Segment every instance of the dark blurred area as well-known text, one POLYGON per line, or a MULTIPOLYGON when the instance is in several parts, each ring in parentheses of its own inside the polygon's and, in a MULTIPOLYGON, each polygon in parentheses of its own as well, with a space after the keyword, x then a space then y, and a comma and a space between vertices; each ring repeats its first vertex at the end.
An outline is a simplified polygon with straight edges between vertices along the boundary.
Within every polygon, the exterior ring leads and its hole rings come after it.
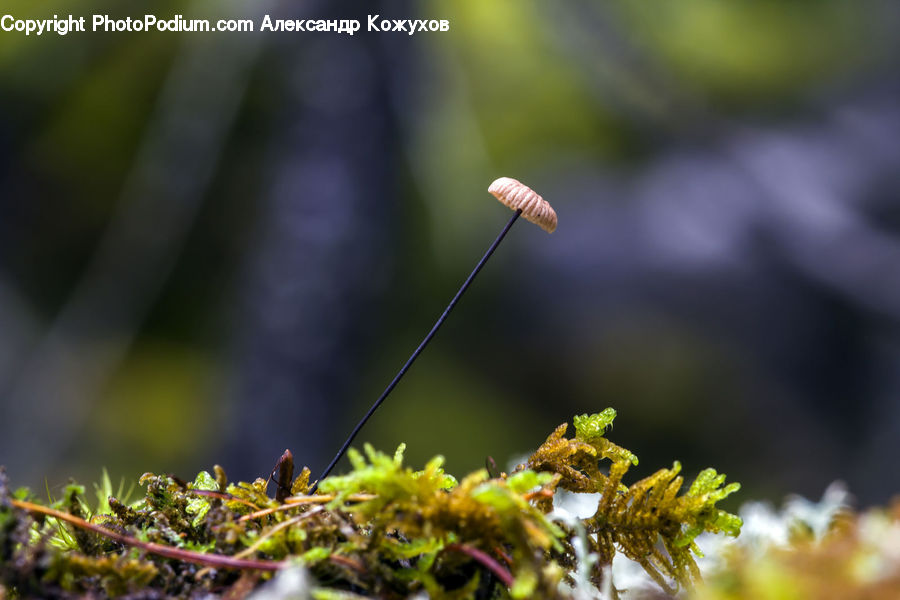
POLYGON ((895 462, 900 426, 900 83, 897 79, 900 6, 889 1, 635 3, 631 2, 310 2, 305 4, 181 2, 129 6, 86 0, 71 3, 7 1, 0 11, 21 18, 111 12, 194 18, 359 18, 360 33, 90 33, 39 37, 0 32, 0 460, 17 484, 54 488, 71 476, 91 482, 105 466, 116 479, 153 471, 189 476, 220 462, 234 479, 265 475, 286 447, 316 475, 414 348, 510 215, 485 190, 498 175, 520 178, 554 204, 560 227, 551 237, 528 223, 518 223, 437 337, 358 439, 389 451, 404 441, 413 466, 441 452, 453 474, 479 468, 490 455, 502 464, 535 448, 560 422, 613 405, 619 413, 611 438, 638 454, 645 474, 678 458, 689 475, 712 465, 745 485, 740 499, 819 494, 833 479, 845 480, 862 505, 886 501, 900 490, 895 462), (450 32, 365 33, 367 15, 448 20, 450 32))

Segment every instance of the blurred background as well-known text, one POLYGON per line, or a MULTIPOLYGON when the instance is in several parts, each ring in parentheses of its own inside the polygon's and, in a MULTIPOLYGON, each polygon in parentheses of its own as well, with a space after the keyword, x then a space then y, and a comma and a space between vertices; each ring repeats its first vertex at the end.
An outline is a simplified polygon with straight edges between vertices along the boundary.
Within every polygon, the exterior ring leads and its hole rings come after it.
POLYGON ((432 344, 357 440, 390 451, 403 441, 414 467, 440 452, 455 475, 481 467, 490 455, 501 465, 532 450, 562 421, 613 405, 619 414, 610 438, 640 456, 635 478, 680 459, 688 476, 712 465, 746 486, 733 502, 796 493, 817 497, 832 480, 845 480, 861 505, 884 502, 900 490, 896 461, 900 421, 900 88, 897 78, 900 5, 889 0, 792 2, 685 0, 678 2, 500 0, 339 2, 132 2, 126 14, 117 1, 9 1, 0 10, 20 18, 94 14, 198 18, 356 18, 364 27, 355 37, 333 33, 94 33, 33 37, 0 31, 0 458, 14 483, 53 490, 72 476, 89 483, 106 467, 116 481, 150 471, 190 476, 219 462, 234 479, 266 475, 286 447, 316 475, 424 335, 510 214, 485 191, 496 176, 518 177, 555 205, 560 227, 552 236, 525 222, 517 224, 432 344), (446 33, 365 33, 367 17, 448 19, 446 33))

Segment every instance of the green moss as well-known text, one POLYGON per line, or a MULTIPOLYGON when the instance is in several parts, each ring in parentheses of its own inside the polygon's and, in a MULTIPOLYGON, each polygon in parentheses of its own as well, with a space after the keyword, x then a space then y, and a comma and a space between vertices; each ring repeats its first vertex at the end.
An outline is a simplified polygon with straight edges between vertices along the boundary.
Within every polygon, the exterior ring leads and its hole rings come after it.
POLYGON ((698 578, 694 540, 703 530, 738 535, 740 519, 716 508, 715 503, 739 488, 711 469, 704 470, 683 494, 679 463, 627 486, 622 478, 638 457, 604 437, 617 413, 609 408, 601 413, 575 417, 575 438, 565 438, 566 425, 559 426, 524 464, 494 478, 481 469, 458 480, 443 471, 443 457, 434 457, 419 471, 404 464, 404 445, 388 455, 369 446, 349 452, 351 471, 322 481, 315 496, 309 496, 309 469, 290 482, 290 452, 279 460, 276 490, 283 501, 270 497, 266 478, 230 484, 220 466, 187 483, 165 475, 146 474, 139 479, 145 495, 137 501, 125 502, 112 496, 108 475, 101 480, 97 510, 89 511, 82 487, 72 484, 53 506, 144 545, 141 552, 89 529, 41 515, 35 507, 27 510, 0 484, 0 582, 12 597, 105 595, 118 597, 151 587, 158 597, 235 595, 237 588, 251 590, 270 576, 247 568, 279 568, 284 560, 303 565, 319 584, 311 593, 315 598, 405 598, 422 591, 434 598, 544 598, 567 597, 565 582, 574 580, 575 570, 587 568, 592 585, 601 586, 616 550, 639 562, 664 589, 674 583, 690 587, 698 578), (574 522, 551 515, 554 495, 559 489, 600 495, 595 515, 574 522), (201 568, 194 564, 218 556, 234 568, 201 568), (176 549, 176 558, 161 556, 160 547, 176 549), (586 541, 588 554, 574 547, 586 541))
MULTIPOLYGON (((617 550, 640 564, 663 589, 674 593, 679 585, 689 587, 700 579, 700 573, 692 554, 701 555, 693 539, 705 531, 736 536, 740 533, 741 519, 715 507, 717 502, 740 488, 736 482, 722 488, 726 477, 709 468, 701 472, 686 493, 679 495, 683 482, 680 463, 675 462, 671 469, 663 469, 630 485, 623 484, 623 478, 630 467, 639 463, 636 455, 606 439, 604 435, 616 415, 615 410, 607 409, 600 414, 576 416, 576 438, 565 438, 567 425, 563 424, 555 430, 525 464, 528 468, 557 475, 550 488, 562 488, 573 492, 599 494, 598 506, 594 515, 579 524, 586 530, 590 550, 600 558, 594 565, 591 578, 596 584, 602 581, 604 567, 610 565, 617 550), (601 471, 601 459, 610 461, 607 475, 601 471)), ((551 509, 550 499, 537 503, 545 512, 551 509)))

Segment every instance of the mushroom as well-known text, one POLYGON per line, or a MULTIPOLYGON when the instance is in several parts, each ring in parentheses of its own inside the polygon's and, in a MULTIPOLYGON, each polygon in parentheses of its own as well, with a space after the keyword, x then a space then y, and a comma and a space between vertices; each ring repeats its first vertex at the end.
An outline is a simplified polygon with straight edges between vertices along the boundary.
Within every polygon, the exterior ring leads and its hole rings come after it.
POLYGON ((529 221, 539 226, 550 234, 557 228, 557 215, 553 208, 538 194, 529 187, 514 178, 502 177, 495 180, 489 187, 488 191, 502 203, 515 211, 521 211, 522 216, 529 221))
POLYGON ((502 203, 516 212, 509 220, 447 306, 432 328, 379 397, 354 428, 331 462, 319 478, 310 488, 309 494, 315 493, 319 483, 327 477, 346 452, 358 433, 395 387, 434 336, 449 314, 508 232, 520 215, 551 234, 557 227, 557 215, 551 206, 539 195, 530 188, 515 179, 502 177, 495 180, 489 187, 488 191, 502 203))

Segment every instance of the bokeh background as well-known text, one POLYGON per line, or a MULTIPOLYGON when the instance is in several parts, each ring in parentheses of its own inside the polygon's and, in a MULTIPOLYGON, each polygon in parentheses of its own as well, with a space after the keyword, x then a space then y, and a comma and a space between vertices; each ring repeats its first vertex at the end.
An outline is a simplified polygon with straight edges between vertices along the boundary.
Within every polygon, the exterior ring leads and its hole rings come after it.
POLYGON ((0 9, 19 18, 93 14, 199 18, 359 18, 436 18, 452 22, 447 33, 83 34, 32 37, 0 32, 0 458, 14 482, 53 490, 70 476, 91 482, 107 467, 115 480, 149 471, 191 475, 218 462, 241 479, 266 474, 285 447, 317 474, 416 345, 510 214, 485 191, 496 176, 517 176, 543 194, 560 214, 553 236, 523 222, 516 226, 432 344, 358 439, 388 450, 405 440, 413 466, 440 452, 454 474, 481 467, 489 455, 502 464, 536 447, 555 426, 579 413, 618 408, 613 440, 638 453, 642 475, 680 459, 689 475, 713 465, 746 485, 739 498, 780 498, 791 491, 817 497, 833 479, 845 480, 862 505, 885 501, 900 490, 896 461, 900 423, 900 84, 897 80, 900 6, 892 1, 763 2, 588 0, 213 2, 120 2, 11 0, 0 9))

